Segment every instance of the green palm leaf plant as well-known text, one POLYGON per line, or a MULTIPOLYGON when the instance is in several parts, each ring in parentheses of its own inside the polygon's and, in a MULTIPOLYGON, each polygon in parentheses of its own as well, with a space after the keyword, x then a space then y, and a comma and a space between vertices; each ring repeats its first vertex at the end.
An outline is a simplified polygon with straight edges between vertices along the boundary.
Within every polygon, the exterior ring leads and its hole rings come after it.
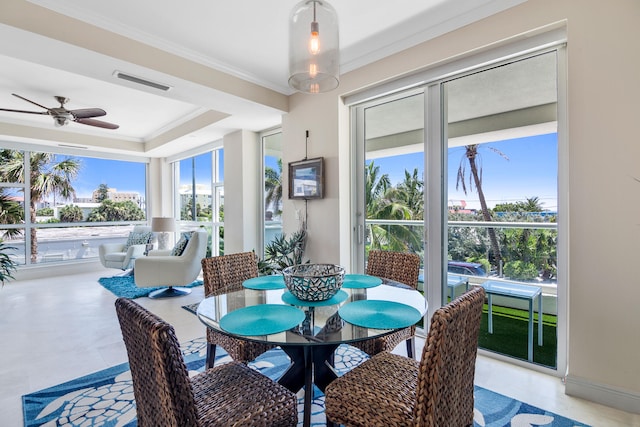
POLYGON ((265 188, 265 209, 266 211, 271 205, 275 211, 273 213, 277 216, 282 215, 281 206, 283 193, 282 182, 282 159, 278 159, 277 163, 278 167, 278 171, 270 167, 265 167, 265 180, 264 184, 265 188))
MULTIPOLYGON (((24 222, 24 211, 21 205, 10 197, 6 192, 4 188, 0 188, 0 224, 20 224, 24 222)), ((19 229, 15 228, 10 228, 3 230, 3 237, 10 238, 19 236, 23 232, 19 229)))
POLYGON ((0 239, 0 283, 4 286, 5 282, 14 279, 13 274, 17 267, 17 263, 11 258, 8 252, 17 250, 17 248, 8 245, 4 243, 4 241, 0 239))
MULTIPOLYGON (((366 220, 413 220, 422 218, 422 203, 420 202, 423 184, 417 177, 417 171, 412 175, 407 172, 405 174, 405 181, 396 188, 392 187, 388 174, 380 174, 380 168, 372 161, 365 167, 366 220), (412 182, 415 176, 416 182, 412 182)), ((402 224, 386 225, 377 224, 373 221, 369 221, 367 225, 367 237, 371 249, 377 249, 401 251, 416 250, 422 247, 421 234, 411 226, 402 224)))
MULTIPOLYGON (((281 274, 284 268, 295 265, 303 264, 303 256, 305 248, 306 238, 306 230, 300 230, 293 233, 287 238, 286 234, 277 235, 274 239, 265 246, 265 259, 258 262, 258 268, 261 275, 281 274)), ((310 263, 308 259, 305 263, 310 263)))

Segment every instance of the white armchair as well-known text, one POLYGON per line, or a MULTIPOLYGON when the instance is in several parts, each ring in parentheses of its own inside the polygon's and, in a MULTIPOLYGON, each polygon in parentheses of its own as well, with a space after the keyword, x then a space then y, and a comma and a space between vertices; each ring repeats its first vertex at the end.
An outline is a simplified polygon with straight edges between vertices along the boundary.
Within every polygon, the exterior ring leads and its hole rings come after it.
POLYGON ((162 298, 186 295, 192 290, 180 286, 189 284, 196 280, 201 270, 201 259, 206 256, 208 237, 207 231, 203 229, 197 229, 189 239, 183 252, 179 255, 171 255, 172 250, 151 250, 146 257, 139 258, 136 262, 134 272, 134 279, 137 287, 168 287, 151 292, 148 296, 152 298, 162 298))
POLYGON ((150 242, 152 237, 150 226, 136 225, 131 233, 149 233, 148 240, 143 244, 132 244, 127 247, 127 243, 107 243, 99 246, 99 258, 103 266, 107 268, 117 268, 122 270, 126 270, 132 268, 136 259, 142 257, 146 249, 146 244, 150 242))

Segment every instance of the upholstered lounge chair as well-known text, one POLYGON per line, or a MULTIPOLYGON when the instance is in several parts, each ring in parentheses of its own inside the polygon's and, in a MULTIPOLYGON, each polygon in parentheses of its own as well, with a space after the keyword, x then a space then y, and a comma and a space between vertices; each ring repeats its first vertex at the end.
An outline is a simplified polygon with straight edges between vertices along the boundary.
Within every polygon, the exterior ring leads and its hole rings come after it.
POLYGON ((206 256, 208 237, 207 230, 199 229, 193 232, 180 255, 172 255, 172 250, 158 250, 150 251, 147 256, 136 260, 134 274, 135 282, 138 287, 168 287, 154 291, 149 294, 149 298, 162 298, 185 295, 191 292, 191 289, 182 287, 195 281, 201 272, 201 259, 206 256))
POLYGON ((103 266, 107 268, 115 268, 123 270, 127 270, 133 268, 135 260, 143 256, 146 249, 146 245, 151 242, 152 236, 151 226, 136 225, 130 234, 127 243, 106 243, 99 246, 99 258, 103 266), (142 242, 144 243, 129 244, 133 242, 142 242))

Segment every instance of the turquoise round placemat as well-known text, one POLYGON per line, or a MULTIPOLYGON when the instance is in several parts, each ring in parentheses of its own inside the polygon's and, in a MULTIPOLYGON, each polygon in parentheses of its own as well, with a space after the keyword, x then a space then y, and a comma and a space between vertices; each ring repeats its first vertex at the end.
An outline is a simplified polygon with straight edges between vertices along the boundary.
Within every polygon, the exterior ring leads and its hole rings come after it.
POLYGON ((419 321, 421 317, 420 312, 416 309, 405 304, 390 301, 374 300, 359 300, 347 304, 339 308, 338 313, 342 319, 354 325, 368 328, 381 329, 394 329, 407 327, 412 325, 419 321))
POLYGON ((355 289, 362 288, 370 288, 378 286, 382 283, 382 279, 378 277, 368 275, 358 274, 346 274, 343 283, 342 287, 345 288, 355 289))
POLYGON ((259 290, 267 290, 282 289, 286 287, 284 281, 283 275, 271 275, 269 276, 262 276, 248 279, 243 282, 243 287, 250 289, 259 290))
POLYGON ((267 335, 285 331, 294 327, 301 323, 305 318, 304 312, 298 308, 286 305, 272 304, 263 304, 259 305, 246 307, 236 310, 223 316, 220 321, 220 327, 224 330, 234 334, 250 336, 256 336, 267 335))
POLYGON ((334 296, 326 300, 322 301, 307 301, 301 300, 296 297, 289 291, 285 291, 282 296, 282 301, 288 304, 299 306, 307 306, 312 307, 333 305, 341 303, 347 299, 348 295, 345 291, 339 290, 334 296))

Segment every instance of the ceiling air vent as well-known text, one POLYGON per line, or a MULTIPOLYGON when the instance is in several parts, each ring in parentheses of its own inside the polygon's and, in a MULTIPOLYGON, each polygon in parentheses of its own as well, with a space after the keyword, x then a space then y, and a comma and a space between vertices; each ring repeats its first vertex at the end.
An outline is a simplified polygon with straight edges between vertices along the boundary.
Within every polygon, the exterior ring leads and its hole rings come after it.
POLYGON ((128 74, 126 74, 116 70, 113 74, 118 78, 132 82, 150 87, 164 91, 167 91, 171 89, 171 86, 155 82, 139 77, 128 74))

